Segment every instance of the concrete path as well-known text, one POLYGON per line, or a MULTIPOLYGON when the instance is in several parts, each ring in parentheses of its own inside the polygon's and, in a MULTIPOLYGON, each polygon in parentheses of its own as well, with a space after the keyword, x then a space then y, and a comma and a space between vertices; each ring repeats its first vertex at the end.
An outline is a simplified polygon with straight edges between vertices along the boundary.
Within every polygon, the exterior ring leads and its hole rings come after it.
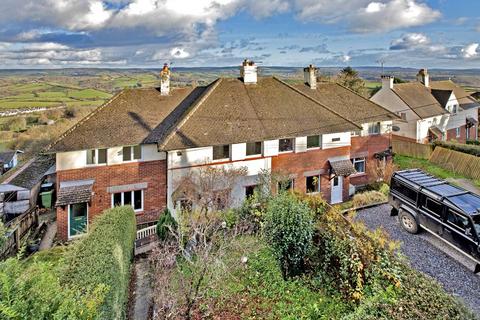
POLYGON ((57 230, 57 222, 55 221, 47 226, 47 230, 42 239, 39 246, 39 251, 46 250, 50 249, 52 247, 54 238, 55 238, 57 230))
POLYGON ((135 262, 135 272, 136 276, 134 298, 135 299, 133 315, 133 319, 138 320, 145 320, 149 319, 149 312, 152 305, 152 291, 149 267, 150 268, 148 259, 140 259, 135 262))
POLYGON ((480 188, 475 185, 471 180, 462 178, 449 178, 446 180, 461 187, 469 191, 477 194, 480 195, 480 188))

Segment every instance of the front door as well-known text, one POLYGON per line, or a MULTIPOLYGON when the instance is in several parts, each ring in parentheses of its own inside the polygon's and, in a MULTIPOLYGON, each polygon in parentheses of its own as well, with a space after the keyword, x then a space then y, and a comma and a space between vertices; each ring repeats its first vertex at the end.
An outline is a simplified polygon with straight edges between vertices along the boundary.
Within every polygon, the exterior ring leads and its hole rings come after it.
POLYGON ((343 196, 342 198, 343 192, 343 177, 341 176, 335 176, 331 181, 331 204, 334 204, 339 203, 343 201, 343 196))
POLYGON ((69 223, 68 234, 69 238, 77 236, 82 234, 87 231, 88 221, 88 207, 87 203, 80 203, 76 204, 70 204, 68 207, 69 223))

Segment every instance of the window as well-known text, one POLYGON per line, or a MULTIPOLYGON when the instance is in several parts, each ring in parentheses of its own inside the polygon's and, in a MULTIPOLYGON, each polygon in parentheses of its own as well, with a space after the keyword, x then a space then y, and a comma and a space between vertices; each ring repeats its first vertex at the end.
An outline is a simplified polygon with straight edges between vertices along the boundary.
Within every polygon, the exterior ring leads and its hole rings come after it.
POLYGON ((375 122, 377 123, 369 123, 368 126, 368 133, 371 134, 380 134, 380 122, 375 122))
POLYGON ((417 199, 417 192, 413 190, 401 183, 394 179, 392 179, 391 184, 391 190, 393 190, 403 195, 406 199, 416 203, 417 199))
POLYGON ((135 191, 130 191, 115 193, 112 194, 112 207, 127 205, 128 205, 132 206, 135 211, 142 211, 143 209, 143 190, 133 190, 135 191))
POLYGON ((458 105, 454 104, 456 105, 452 105, 452 114, 456 114, 458 111, 458 105))
POLYGON ((461 133, 461 131, 460 127, 457 127, 456 130, 456 137, 460 137, 461 133))
POLYGON ((441 216, 443 209, 443 205, 433 200, 427 198, 426 201, 425 208, 429 210, 432 213, 439 217, 441 216))
POLYGON ((318 175, 314 176, 310 176, 306 177, 306 192, 309 193, 315 193, 320 191, 320 176, 318 175))
POLYGON ((245 195, 247 198, 250 197, 254 195, 255 191, 258 187, 257 185, 249 185, 251 186, 246 186, 245 189, 245 195))
POLYGON ((307 139, 307 149, 314 148, 319 148, 320 146, 320 137, 319 135, 315 135, 313 136, 308 136, 307 139))
POLYGON ((86 154, 87 160, 87 164, 89 165, 102 164, 106 164, 107 162, 107 149, 89 149, 91 150, 87 150, 87 156, 86 154))
POLYGON ((365 173, 365 166, 366 160, 363 156, 363 158, 354 158, 351 160, 354 167, 358 174, 359 173, 365 173))
POLYGON ((468 235, 472 235, 472 232, 470 222, 468 218, 457 213, 451 209, 449 207, 448 212, 447 219, 447 223, 454 226, 454 227, 468 235))
POLYGON ((355 130, 357 131, 352 131, 351 134, 352 137, 361 136, 361 130, 355 130))
POLYGON ((135 145, 137 146, 129 146, 123 147, 123 161, 126 161, 137 160, 141 159, 141 146, 139 145, 135 145))
POLYGON ((284 139, 279 139, 279 152, 284 152, 293 151, 293 144, 294 139, 292 138, 288 138, 284 139))
POLYGON ((219 146, 214 146, 213 149, 213 160, 227 159, 230 158, 230 145, 221 145, 219 146))
POLYGON ((262 151, 262 143, 260 142, 254 142, 250 143, 247 143, 246 146, 246 155, 249 156, 257 155, 261 155, 262 151))
POLYGON ((294 186, 294 179, 286 179, 288 180, 280 181, 278 183, 278 189, 279 191, 283 191, 292 190, 294 186))

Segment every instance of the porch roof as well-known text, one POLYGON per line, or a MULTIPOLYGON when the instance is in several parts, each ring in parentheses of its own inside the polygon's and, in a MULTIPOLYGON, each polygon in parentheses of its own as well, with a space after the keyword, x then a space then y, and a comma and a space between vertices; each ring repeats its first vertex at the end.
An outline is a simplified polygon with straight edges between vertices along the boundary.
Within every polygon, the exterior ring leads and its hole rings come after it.
POLYGON ((354 167, 351 161, 349 160, 338 160, 336 161, 329 161, 333 173, 338 176, 348 176, 357 172, 354 167))
POLYGON ((94 180, 78 180, 74 181, 67 181, 61 184, 58 192, 56 206, 62 206, 72 204, 88 202, 91 200, 94 180))

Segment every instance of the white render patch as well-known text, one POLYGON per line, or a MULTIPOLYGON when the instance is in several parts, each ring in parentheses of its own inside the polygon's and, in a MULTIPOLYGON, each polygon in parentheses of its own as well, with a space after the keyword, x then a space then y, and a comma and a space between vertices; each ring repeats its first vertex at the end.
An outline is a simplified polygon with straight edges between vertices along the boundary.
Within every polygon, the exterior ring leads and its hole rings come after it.
POLYGON ((110 193, 115 193, 131 191, 136 190, 140 190, 147 189, 148 185, 147 181, 142 183, 130 184, 126 185, 112 186, 107 188, 107 192, 110 193))

